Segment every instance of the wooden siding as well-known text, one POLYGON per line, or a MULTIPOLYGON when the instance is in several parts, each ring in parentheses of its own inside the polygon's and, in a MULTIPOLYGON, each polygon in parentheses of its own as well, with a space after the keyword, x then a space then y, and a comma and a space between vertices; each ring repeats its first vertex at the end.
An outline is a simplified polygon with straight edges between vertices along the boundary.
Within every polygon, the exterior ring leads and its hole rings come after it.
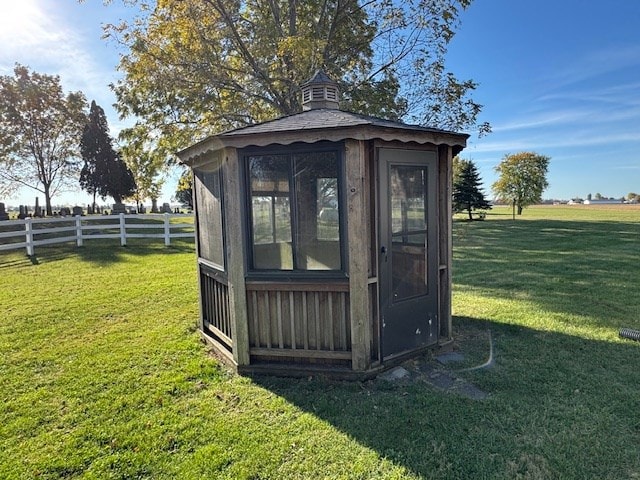
POLYGON ((227 262, 230 312, 232 337, 234 341, 233 360, 237 365, 249 365, 249 350, 246 302, 245 279, 244 233, 242 227, 244 219, 242 210, 243 202, 243 187, 241 181, 240 166, 236 149, 224 149, 224 166, 223 173, 225 198, 224 205, 227 262))
POLYGON ((200 283, 201 297, 202 319, 204 329, 209 331, 220 343, 224 344, 229 351, 232 351, 233 337, 231 325, 231 316, 230 311, 228 286, 226 280, 212 271, 200 265, 200 283))
POLYGON ((439 343, 444 343, 452 339, 452 306, 451 302, 452 282, 451 274, 452 270, 452 165, 453 152, 451 147, 440 145, 438 149, 438 208, 437 212, 439 233, 438 257, 439 285, 439 303, 438 307, 439 333, 439 343))
POLYGON ((345 140, 345 158, 347 201, 346 209, 347 217, 348 259, 351 329, 353 336, 352 347, 353 351, 352 364, 354 370, 361 371, 367 370, 371 364, 371 351, 372 325, 369 301, 368 281, 369 253, 368 248, 363 248, 370 237, 367 233, 367 216, 366 205, 369 194, 366 181, 367 155, 368 150, 364 141, 345 140))
POLYGON ((250 354, 254 356, 303 358, 350 359, 351 337, 349 311, 349 297, 346 285, 336 284, 291 284, 247 282, 247 310, 248 314, 250 354))

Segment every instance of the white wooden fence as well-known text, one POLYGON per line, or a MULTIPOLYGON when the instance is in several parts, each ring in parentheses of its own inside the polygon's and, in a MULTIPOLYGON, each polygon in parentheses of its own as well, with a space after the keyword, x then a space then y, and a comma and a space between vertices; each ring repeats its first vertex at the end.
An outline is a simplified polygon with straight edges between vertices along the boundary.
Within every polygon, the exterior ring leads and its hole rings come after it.
POLYGON ((53 218, 14 220, 0 222, 0 251, 7 250, 25 248, 28 256, 34 255, 34 248, 38 246, 69 242, 75 242, 77 246, 83 246, 85 240, 98 239, 119 239, 122 246, 127 245, 127 239, 134 238, 163 238, 165 245, 169 246, 172 238, 194 238, 194 223, 171 223, 171 218, 178 218, 185 219, 184 215, 159 214, 141 215, 128 215, 122 213, 118 215, 102 216, 82 216, 53 218), (151 233, 140 233, 141 230, 156 230, 151 233), (148 220, 142 224, 133 221, 148 220))

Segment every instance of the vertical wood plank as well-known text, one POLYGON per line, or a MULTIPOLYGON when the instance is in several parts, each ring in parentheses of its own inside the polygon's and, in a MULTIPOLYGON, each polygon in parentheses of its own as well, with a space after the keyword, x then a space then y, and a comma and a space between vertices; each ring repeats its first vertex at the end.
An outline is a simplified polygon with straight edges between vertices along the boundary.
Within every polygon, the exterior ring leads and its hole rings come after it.
POLYGON ((296 331, 295 324, 294 295, 291 290, 289 293, 289 318, 290 322, 291 340, 291 348, 295 350, 297 347, 296 331))
POLYGON ((259 319, 259 313, 257 299, 257 292, 253 291, 251 295, 252 308, 251 317, 253 321, 253 331, 252 333, 253 341, 250 345, 257 347, 261 347, 261 340, 259 324, 258 317, 259 319))
POLYGON ((365 206, 368 193, 368 186, 366 182, 366 142, 347 139, 345 143, 346 155, 347 197, 348 262, 350 297, 349 307, 350 315, 352 348, 352 369, 358 371, 366 370, 370 364, 371 322, 369 309, 367 275, 368 270, 367 249, 362 247, 362 243, 370 240, 362 235, 367 231, 365 206))
POLYGON ((217 322, 216 309, 215 289, 215 285, 211 277, 207 278, 208 312, 207 313, 209 322, 217 328, 220 328, 220 326, 217 322))
POLYGON ((303 334, 303 345, 305 350, 309 350, 309 342, 308 319, 307 293, 308 292, 301 292, 302 304, 302 320, 303 328, 302 326, 303 334))
POLYGON ((314 315, 314 322, 316 342, 316 349, 322 349, 322 341, 320 324, 321 322, 320 308, 319 293, 314 291, 314 304, 315 308, 314 315))
POLYGON ((233 341, 232 351, 234 362, 238 365, 248 365, 250 361, 249 352, 249 346, 246 289, 244 274, 246 270, 244 252, 245 245, 243 228, 244 222, 242 207, 245 203, 242 197, 243 188, 238 156, 236 148, 225 148, 221 153, 223 157, 222 168, 224 183, 224 198, 226 245, 228 261, 228 276, 229 300, 231 307, 231 337, 233 341))
POLYGON ((347 343, 347 326, 346 303, 347 305, 345 292, 340 292, 339 296, 340 302, 340 345, 342 350, 348 350, 349 347, 347 343))
POLYGON ((226 327, 223 314, 222 305, 220 301, 220 295, 218 282, 213 279, 210 279, 210 282, 213 299, 212 303, 213 305, 213 317, 212 321, 217 328, 224 333, 227 334, 226 327))
POLYGON ((278 345, 280 349, 284 348, 283 329, 283 319, 282 302, 281 291, 276 291, 276 317, 277 325, 278 345))
POLYGON ((265 291, 266 292, 261 292, 264 300, 265 306, 264 311, 264 315, 261 320, 265 327, 266 337, 266 348, 272 348, 271 318, 269 292, 265 291))
POLYGON ((221 328, 225 335, 230 336, 230 324, 228 323, 225 308, 225 297, 223 289, 221 284, 217 281, 215 281, 215 287, 217 303, 216 310, 217 308, 217 314, 221 328))
POLYGON ((201 296, 202 294, 201 303, 201 314, 203 322, 206 320, 210 322, 209 309, 210 300, 209 295, 208 288, 209 280, 207 275, 201 270, 200 278, 201 296))
POLYGON ((227 329, 229 338, 233 338, 231 328, 231 324, 229 306, 228 289, 226 285, 220 284, 222 296, 223 308, 225 323, 227 325, 227 329))
POLYGON ((327 313, 328 325, 327 330, 329 330, 329 350, 333 351, 336 349, 335 346, 334 336, 335 334, 334 330, 335 320, 333 317, 333 292, 327 292, 328 301, 327 306, 329 311, 327 313))

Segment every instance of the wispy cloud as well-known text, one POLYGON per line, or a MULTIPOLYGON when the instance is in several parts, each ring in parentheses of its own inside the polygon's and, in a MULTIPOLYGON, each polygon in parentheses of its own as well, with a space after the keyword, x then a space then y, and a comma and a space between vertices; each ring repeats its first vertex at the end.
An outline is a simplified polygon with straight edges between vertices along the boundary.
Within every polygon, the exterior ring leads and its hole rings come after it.
POLYGON ((549 127, 554 125, 565 124, 584 118, 589 112, 581 109, 563 110, 556 110, 552 108, 545 112, 533 114, 525 118, 520 115, 515 119, 492 126, 492 131, 498 133, 531 129, 536 129, 542 127, 549 127))
POLYGON ((581 147, 580 148, 612 144, 635 143, 640 142, 640 131, 622 132, 615 133, 590 131, 576 132, 563 132, 532 136, 521 136, 509 138, 503 138, 493 141, 487 141, 483 139, 470 141, 470 145, 476 153, 496 153, 502 155, 506 153, 514 153, 520 151, 536 150, 542 153, 546 150, 554 149, 581 147))
POLYGON ((640 45, 634 44, 623 46, 613 46, 585 53, 582 57, 578 58, 572 63, 567 64, 564 69, 560 69, 547 76, 548 80, 557 87, 560 88, 581 83, 586 80, 627 68, 640 66, 640 45))
POLYGON ((48 0, 22 0, 14 2, 2 1, 0 5, 0 43, 3 47, 0 51, 0 74, 11 74, 16 63, 27 65, 34 71, 47 74, 60 76, 64 91, 81 90, 89 100, 95 99, 105 110, 110 117, 117 123, 117 117, 111 106, 114 102, 115 98, 108 85, 116 80, 118 75, 115 68, 117 53, 109 49, 100 39, 100 26, 98 22, 79 25, 70 23, 69 9, 88 9, 88 5, 80 5, 71 3, 61 7, 59 2, 48 2, 48 0))

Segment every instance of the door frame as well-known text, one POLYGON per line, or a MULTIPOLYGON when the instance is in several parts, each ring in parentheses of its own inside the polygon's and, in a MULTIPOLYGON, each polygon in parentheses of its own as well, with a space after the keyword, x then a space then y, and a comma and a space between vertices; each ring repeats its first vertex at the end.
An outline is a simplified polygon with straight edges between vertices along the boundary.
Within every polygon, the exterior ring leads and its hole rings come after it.
POLYGON ((439 341, 439 278, 438 257, 439 253, 438 196, 438 164, 439 158, 437 149, 421 149, 401 147, 395 146, 380 146, 376 148, 378 187, 378 246, 376 250, 377 265, 379 277, 379 291, 378 306, 380 318, 379 327, 379 336, 381 355, 383 361, 420 349, 434 345, 439 341), (405 307, 412 302, 418 307, 423 303, 426 309, 425 316, 412 317, 412 321, 424 326, 429 335, 418 338, 414 336, 405 343, 406 348, 388 353, 384 343, 388 343, 390 331, 385 338, 386 323, 394 305, 392 291, 392 265, 388 262, 393 262, 391 222, 390 171, 392 165, 425 167, 427 173, 425 206, 426 210, 426 227, 425 271, 427 278, 427 294, 405 299, 395 304, 405 303, 405 307), (386 254, 382 252, 383 246, 388 249, 386 254), (391 159, 389 155, 397 155, 391 159))

